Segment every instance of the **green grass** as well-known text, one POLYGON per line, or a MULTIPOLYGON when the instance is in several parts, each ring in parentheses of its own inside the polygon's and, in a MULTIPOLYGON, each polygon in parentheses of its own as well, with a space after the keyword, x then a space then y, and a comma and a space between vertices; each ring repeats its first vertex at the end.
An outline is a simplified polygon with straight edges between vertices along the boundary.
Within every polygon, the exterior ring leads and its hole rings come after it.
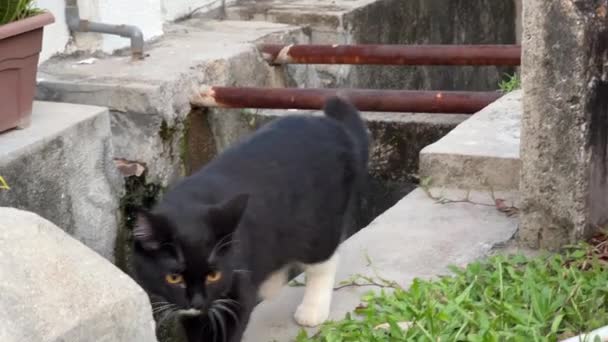
POLYGON ((0 0, 0 25, 2 25, 26 18, 40 13, 43 11, 35 7, 35 0, 0 0))
POLYGON ((506 78, 506 79, 499 82, 499 86, 500 90, 504 93, 507 93, 521 88, 521 80, 518 74, 508 75, 510 74, 505 74, 506 78))
POLYGON ((482 261, 471 264, 463 269, 452 267, 453 275, 430 281, 416 279, 408 290, 397 288, 393 291, 371 292, 365 296, 359 308, 343 320, 324 324, 316 335, 310 337, 302 330, 296 341, 354 342, 359 341, 470 341, 488 342, 497 341, 558 341, 608 324, 608 274, 604 262, 589 252, 591 247, 582 245, 570 248, 564 255, 546 255, 534 258, 527 258, 521 255, 509 256, 494 256, 482 261), (397 327, 399 322, 410 322, 411 328, 404 330, 397 327), (389 323, 390 329, 375 329, 379 324, 389 323))

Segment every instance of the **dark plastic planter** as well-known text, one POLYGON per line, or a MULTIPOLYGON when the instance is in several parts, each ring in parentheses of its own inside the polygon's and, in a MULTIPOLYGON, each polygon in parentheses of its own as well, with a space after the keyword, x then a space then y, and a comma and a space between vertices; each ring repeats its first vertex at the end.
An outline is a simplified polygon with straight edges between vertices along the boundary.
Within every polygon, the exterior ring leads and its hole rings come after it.
POLYGON ((35 93, 39 56, 42 47, 43 27, 54 22, 52 13, 46 12, 35 16, 0 26, 0 132, 13 128, 24 128, 28 126, 31 120, 32 107, 35 93))

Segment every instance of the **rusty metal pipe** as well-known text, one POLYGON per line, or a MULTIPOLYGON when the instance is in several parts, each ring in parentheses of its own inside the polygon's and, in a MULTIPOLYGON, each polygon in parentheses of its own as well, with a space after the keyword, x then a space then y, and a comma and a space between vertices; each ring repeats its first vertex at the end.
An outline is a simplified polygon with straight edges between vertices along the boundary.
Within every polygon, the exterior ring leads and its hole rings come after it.
POLYGON ((279 88, 229 87, 209 87, 205 86, 190 100, 193 107, 250 108, 277 109, 298 109, 317 110, 322 109, 327 98, 338 94, 351 100, 358 109, 362 111, 393 112, 450 113, 472 114, 482 109, 502 96, 499 92, 436 91, 373 90, 369 89, 313 89, 279 88))
POLYGON ((519 66, 521 62, 521 45, 515 45, 293 45, 263 44, 258 47, 267 62, 274 65, 289 64, 336 64, 369 65, 469 65, 481 66, 485 65, 504 66, 519 66))

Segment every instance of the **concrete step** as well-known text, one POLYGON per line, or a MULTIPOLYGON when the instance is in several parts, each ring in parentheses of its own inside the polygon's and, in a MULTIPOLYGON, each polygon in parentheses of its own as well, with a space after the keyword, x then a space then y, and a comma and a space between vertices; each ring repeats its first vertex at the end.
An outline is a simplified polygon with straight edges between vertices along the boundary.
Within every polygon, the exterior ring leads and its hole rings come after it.
MULTIPOLYGON (((347 240, 341 247, 340 264, 336 282, 345 281, 356 275, 368 276, 375 279, 379 276, 407 287, 415 277, 430 278, 447 273, 449 265, 463 266, 489 253, 493 247, 509 240, 517 229, 517 219, 508 217, 494 207, 491 194, 486 192, 473 192, 469 194, 469 202, 462 202, 468 195, 460 190, 430 190, 433 199, 423 189, 417 189, 375 220, 370 225, 347 240), (440 204, 434 199, 439 197, 457 202, 440 204)), ((260 304, 254 312, 244 340, 252 342, 265 341, 293 341, 300 329, 293 320, 293 314, 302 297, 303 287, 285 287, 277 298, 260 304)), ((343 318, 346 313, 352 311, 360 303, 361 297, 365 292, 379 289, 371 287, 347 287, 335 291, 330 318, 336 320, 343 318)), ((495 193, 494 196, 510 201, 516 201, 514 193, 495 193)), ((306 329, 313 332, 317 329, 306 329)), ((297 279, 303 281, 302 276, 297 279)))
POLYGON ((523 111, 522 100, 522 91, 518 90, 504 96, 492 104, 475 114, 438 141, 422 149, 420 156, 420 178, 429 178, 434 186, 441 186, 470 189, 518 190, 519 178, 521 165, 519 151, 520 143, 521 116, 523 111))
POLYGON ((119 224, 119 203, 123 188, 123 181, 113 162, 114 152, 111 142, 110 117, 107 108, 72 104, 45 102, 34 102, 31 126, 25 129, 10 131, 0 134, 0 176, 9 184, 10 190, 0 189, 0 206, 14 207, 34 212, 49 220, 109 260, 114 261, 114 250, 119 224))

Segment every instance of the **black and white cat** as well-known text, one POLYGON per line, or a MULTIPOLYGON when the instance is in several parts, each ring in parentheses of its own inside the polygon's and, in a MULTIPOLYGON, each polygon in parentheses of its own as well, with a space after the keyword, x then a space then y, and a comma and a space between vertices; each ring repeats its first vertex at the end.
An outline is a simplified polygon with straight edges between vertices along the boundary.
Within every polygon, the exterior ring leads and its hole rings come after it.
POLYGON ((139 282, 152 296, 163 298, 157 305, 170 311, 181 313, 181 320, 190 342, 215 341, 240 342, 254 306, 261 300, 273 297, 287 281, 289 267, 296 265, 304 268, 306 276, 306 286, 303 299, 295 313, 295 320, 302 326, 315 326, 324 322, 328 317, 338 261, 337 251, 353 221, 367 173, 369 139, 366 127, 357 109, 348 101, 333 96, 325 103, 324 116, 288 116, 275 120, 220 155, 196 173, 184 179, 169 191, 152 211, 139 211, 137 225, 134 231, 134 269, 139 282))

